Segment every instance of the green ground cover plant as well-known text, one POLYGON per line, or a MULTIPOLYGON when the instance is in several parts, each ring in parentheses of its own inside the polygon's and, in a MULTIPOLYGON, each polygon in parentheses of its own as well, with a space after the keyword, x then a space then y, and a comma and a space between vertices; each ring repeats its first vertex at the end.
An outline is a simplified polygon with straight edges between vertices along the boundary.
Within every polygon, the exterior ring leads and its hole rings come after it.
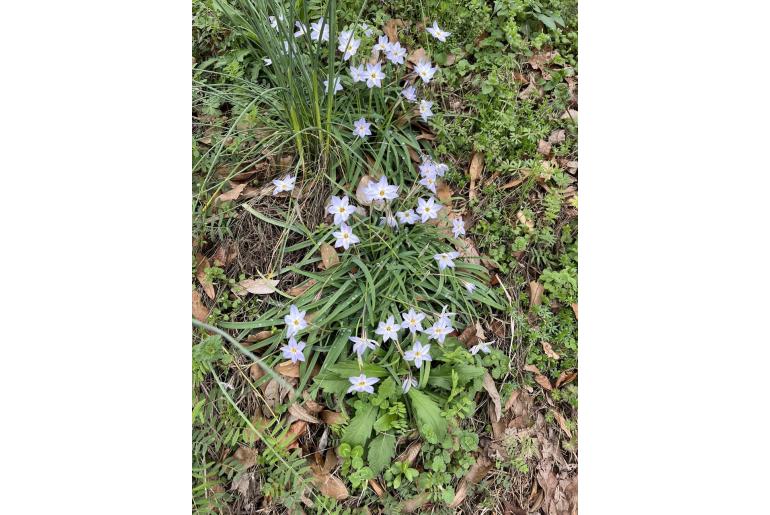
POLYGON ((341 513, 475 510, 507 501, 528 510, 559 514, 552 500, 576 487, 577 370, 576 6, 574 2, 374 2, 356 1, 194 0, 193 5, 193 275, 198 284, 193 294, 193 512, 255 511, 341 513), (552 476, 563 482, 557 489, 544 490, 552 476))

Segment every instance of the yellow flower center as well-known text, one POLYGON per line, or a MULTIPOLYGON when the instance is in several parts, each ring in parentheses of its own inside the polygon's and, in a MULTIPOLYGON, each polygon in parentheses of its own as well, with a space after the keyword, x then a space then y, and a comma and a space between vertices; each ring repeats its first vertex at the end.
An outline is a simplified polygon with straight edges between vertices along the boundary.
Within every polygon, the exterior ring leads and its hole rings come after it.
POLYGON ((421 352, 419 351, 415 351, 414 353, 415 357, 419 358, 420 356, 421 358, 421 352))
POLYGON ((360 387, 362 387, 366 386, 366 382, 364 381, 359 381, 357 385, 360 387))
POLYGON ((340 214, 341 213, 343 213, 347 210, 344 207, 340 206, 338 210, 340 214))
POLYGON ((380 196, 385 196, 385 191, 386 190, 382 189, 378 191, 380 196))
POLYGON ((299 325, 299 319, 294 319, 293 321, 293 325, 295 325, 295 326, 299 325))
POLYGON ((291 353, 297 353, 297 348, 295 347, 291 347, 290 350, 291 353))

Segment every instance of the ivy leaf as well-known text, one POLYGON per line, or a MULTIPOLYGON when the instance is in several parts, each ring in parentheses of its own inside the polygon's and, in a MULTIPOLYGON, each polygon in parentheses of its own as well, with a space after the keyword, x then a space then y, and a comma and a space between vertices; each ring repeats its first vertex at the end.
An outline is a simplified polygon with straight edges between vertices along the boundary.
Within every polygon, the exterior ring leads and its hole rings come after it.
POLYGON ((418 428, 421 434, 427 438, 434 435, 440 441, 446 438, 447 430, 447 425, 446 420, 442 418, 440 408, 430 397, 415 388, 409 390, 408 395, 412 403, 414 412, 418 423, 418 428))
POLYGON ((394 435, 382 433, 372 441, 369 447, 368 460, 369 466, 373 473, 377 474, 390 464, 395 452, 396 439, 394 435))
POLYGON ((376 419, 378 408, 370 404, 366 404, 355 413, 357 414, 351 419, 341 441, 354 447, 359 445, 363 447, 371 434, 373 425, 376 419))

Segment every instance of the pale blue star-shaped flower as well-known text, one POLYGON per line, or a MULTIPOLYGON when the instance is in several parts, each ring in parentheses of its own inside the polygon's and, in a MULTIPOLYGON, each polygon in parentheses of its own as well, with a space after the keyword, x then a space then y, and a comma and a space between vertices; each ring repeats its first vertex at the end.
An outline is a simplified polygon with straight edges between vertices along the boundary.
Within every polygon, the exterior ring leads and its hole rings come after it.
POLYGON ((368 201, 387 201, 392 200, 398 197, 398 186, 388 184, 387 178, 383 175, 378 182, 369 182, 364 192, 365 195, 368 201))
POLYGON ((422 321, 425 317, 425 314, 417 312, 416 313, 412 307, 408 312, 401 313, 402 319, 401 327, 405 329, 409 329, 412 334, 423 330, 422 325, 422 321))
POLYGON ((432 361, 432 357, 430 355, 430 345, 423 346, 419 341, 416 341, 411 349, 406 351, 403 358, 407 361, 413 361, 417 369, 421 368, 422 363, 432 361))
POLYGON ((413 209, 410 209, 406 211, 400 211, 396 212, 396 216, 400 224, 407 224, 411 225, 415 223, 419 218, 416 214, 413 209))
POLYGON ((460 256, 458 252, 448 252, 434 255, 434 259, 438 262, 439 269, 443 270, 448 267, 452 268, 456 267, 453 260, 460 256))
POLYGON ((291 305, 289 314, 284 317, 285 324, 287 329, 287 337, 291 338, 297 334, 297 333, 308 326, 307 322, 305 318, 306 311, 300 311, 295 305, 291 305))
POLYGON ((370 128, 372 124, 363 117, 358 120, 354 122, 354 127, 353 134, 360 138, 364 138, 372 134, 370 128))
POLYGON ((476 345, 472 346, 469 350, 472 355, 476 355, 480 351, 488 355, 491 351, 490 347, 489 347, 492 342, 481 342, 476 345))
POLYGON ((364 65, 362 63, 356 67, 350 65, 349 72, 354 83, 359 82, 366 81, 366 73, 364 69, 364 65))
POLYGON ((427 121, 433 114, 431 109, 433 104, 433 102, 423 99, 419 101, 418 111, 423 121, 427 121))
POLYGON ((305 342, 297 342, 294 337, 290 337, 288 342, 285 346, 281 347, 281 350, 284 358, 291 360, 292 363, 295 363, 299 361, 306 361, 303 352, 302 352, 305 347, 305 342))
POLYGON ((378 38, 378 42, 373 46, 373 51, 387 53, 391 45, 387 36, 388 35, 383 35, 378 38))
POLYGON ((289 174, 280 179, 275 179, 271 182, 276 186, 272 195, 276 195, 282 192, 288 192, 294 189, 296 177, 289 174))
POLYGON ((359 358, 362 358, 364 354, 367 349, 372 349, 372 350, 376 348, 376 342, 375 340, 353 336, 348 339, 354 343, 353 347, 353 351, 357 354, 359 358))
POLYGON ((455 218, 452 222, 453 226, 452 227, 453 234, 455 238, 459 238, 462 235, 466 234, 465 226, 464 221, 460 218, 455 218))
POLYGON ((381 81, 385 76, 381 69, 381 64, 378 60, 378 62, 374 64, 368 63, 366 65, 366 70, 365 74, 367 87, 371 89, 371 88, 376 87, 381 87, 382 85, 381 81))
POLYGON ((405 99, 411 102, 416 102, 417 99, 416 94, 416 90, 414 86, 410 85, 405 88, 401 92, 405 99))
POLYGON ((306 34, 307 32, 307 26, 302 23, 299 21, 295 21, 295 26, 297 30, 294 34, 295 38, 300 37, 306 34))
MULTIPOLYGON (((334 80, 334 90, 333 94, 336 94, 336 92, 343 90, 343 86, 342 86, 340 77, 335 77, 334 80)), ((324 92, 328 94, 329 86, 329 80, 325 80, 323 81, 324 87, 324 92)))
POLYGON ((362 373, 360 376, 353 376, 348 378, 352 386, 348 387, 347 393, 356 392, 374 393, 373 385, 379 382, 379 378, 367 378, 366 375, 362 373))
POLYGON ((378 328, 375 331, 375 333, 382 336, 384 342, 390 339, 394 341, 398 341, 398 332, 400 325, 396 323, 392 315, 384 322, 379 322, 378 328))
POLYGON ((351 245, 360 242, 360 239, 355 235, 350 227, 346 223, 342 223, 339 228, 339 230, 332 233, 336 240, 334 247, 342 247, 347 251, 351 245))
POLYGON ((440 204, 436 203, 434 198, 431 197, 427 200, 420 198, 418 200, 418 204, 416 209, 416 213, 421 216, 421 221, 424 223, 430 219, 434 219, 438 217, 438 213, 443 206, 440 204))
POLYGON ((436 339, 441 345, 444 341, 446 336, 451 332, 452 332, 452 328, 448 326, 440 321, 438 321, 431 326, 423 331, 423 332, 428 334, 429 339, 436 339))
POLYGON ((325 42, 329 42, 329 24, 325 22, 323 16, 316 22, 311 24, 311 40, 316 41, 322 40, 325 42))
POLYGON ((437 21, 434 20, 432 27, 426 27, 426 31, 430 34, 435 38, 442 42, 445 42, 447 37, 451 35, 451 33, 443 30, 438 27, 437 21))
POLYGON ((431 63, 430 60, 422 60, 415 66, 414 71, 425 83, 429 83, 438 69, 437 67, 431 67, 431 63))
POLYGON ((389 61, 395 64, 403 64, 406 56, 407 52, 405 48, 401 46, 400 42, 396 42, 391 44, 389 49, 387 50, 386 57, 389 61))
POLYGON ((402 390, 404 394, 408 393, 408 391, 412 388, 413 388, 417 389, 418 385, 418 383, 413 377, 409 376, 410 377, 405 378, 403 382, 402 383, 402 390))
POLYGON ((332 196, 330 204, 327 209, 328 213, 333 215, 335 225, 339 225, 347 221, 351 214, 355 212, 356 208, 349 203, 349 199, 346 195, 342 197, 332 196))

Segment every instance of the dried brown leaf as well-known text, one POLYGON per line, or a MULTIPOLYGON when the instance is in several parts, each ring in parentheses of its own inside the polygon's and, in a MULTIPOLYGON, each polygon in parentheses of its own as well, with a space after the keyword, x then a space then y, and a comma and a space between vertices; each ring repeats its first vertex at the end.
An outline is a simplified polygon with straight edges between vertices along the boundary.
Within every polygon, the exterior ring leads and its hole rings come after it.
POLYGON ((335 476, 330 474, 325 474, 319 471, 313 470, 313 483, 323 495, 339 500, 343 500, 349 497, 349 493, 343 482, 335 476))
POLYGON ((427 60, 427 56, 425 50, 421 47, 412 51, 408 56, 408 61, 414 64, 418 64, 422 60, 427 60))
POLYGON ((572 302, 571 307, 574 313, 576 320, 578 319, 578 303, 573 303, 572 302))
POLYGON ((450 504, 449 507, 453 509, 457 508, 466 498, 469 485, 476 484, 483 479, 492 468, 492 462, 486 455, 479 455, 476 461, 471 467, 459 484, 454 498, 450 504))
POLYGON ((552 412, 559 426, 562 430, 566 434, 568 438, 572 439, 572 434, 569 428, 566 423, 565 417, 555 409, 551 409, 552 412))
POLYGON ((519 178, 510 181, 503 185, 501 189, 506 190, 514 187, 524 182, 525 178, 519 178))
POLYGON ((469 199, 474 199, 476 196, 476 183, 479 179, 483 168, 484 158, 483 154, 479 152, 474 152, 472 156, 468 172, 470 179, 469 199))
POLYGON ((210 312, 210 310, 204 305, 201 294, 195 289, 192 293, 192 313, 193 317, 201 322, 206 322, 210 312))
POLYGON ((221 202, 237 200, 240 196, 247 184, 247 182, 242 182, 244 183, 235 184, 232 189, 226 192, 221 194, 217 197, 216 202, 221 202))
POLYGON ((242 295, 245 292, 261 295, 273 294, 276 290, 276 287, 279 281, 263 278, 257 279, 246 279, 238 283, 239 288, 236 291, 236 293, 241 292, 242 295))
POLYGON ((493 379, 487 370, 483 377, 483 386, 489 395, 494 407, 494 416, 493 421, 496 422, 500 420, 502 411, 501 406, 501 401, 500 396, 493 379))
POLYGON ((263 377, 266 373, 261 365, 257 363, 253 363, 249 368, 249 374, 252 380, 256 381, 263 377))
POLYGON ((308 280, 299 285, 289 289, 286 293, 292 297, 296 297, 302 294, 318 282, 314 279, 308 279, 308 280))
POLYGON ((577 370, 568 370, 562 372, 557 379, 555 383, 555 388, 559 388, 573 381, 577 378, 577 370))
POLYGON ((327 243, 325 243, 320 246, 320 250, 322 261, 321 269, 328 269, 340 263, 339 255, 337 253, 334 247, 327 243))
POLYGON ((398 456, 395 461, 405 462, 410 465, 414 462, 417 457, 418 456, 422 446, 421 442, 415 441, 407 447, 408 448, 398 456))
POLYGON ((280 392, 279 383, 274 379, 270 379, 266 384, 263 389, 263 393, 267 406, 272 409, 278 405, 280 401, 280 392))
POLYGON ((365 192, 366 188, 370 182, 375 180, 374 178, 368 175, 363 175, 357 187, 355 195, 357 200, 360 205, 367 206, 371 206, 371 201, 367 199, 365 192))
POLYGON ((284 376, 297 378, 300 377, 299 366, 299 362, 293 362, 289 360, 282 362, 275 366, 275 372, 284 376))
POLYGON ((570 109, 564 112, 560 117, 560 119, 570 119, 574 121, 576 124, 578 121, 578 111, 573 109, 570 109))
POLYGON ((560 358, 559 354, 554 351, 550 343, 545 341, 541 341, 541 344, 544 352, 548 357, 556 360, 560 359, 560 358))
POLYGON ((552 149, 552 145, 548 142, 544 140, 539 140, 537 150, 537 152, 547 157, 550 155, 552 149))
POLYGON ((209 260, 200 253, 196 257, 196 277, 203 288, 208 297, 213 300, 215 297, 215 290, 213 284, 206 276, 205 269, 211 267, 209 260))
POLYGON ((539 306, 542 302, 542 295, 544 291, 543 285, 536 281, 532 281, 529 283, 530 289, 530 307, 533 308, 539 306))
POLYGON ((554 131, 549 135, 548 142, 553 145, 554 144, 559 144, 565 141, 566 137, 566 131, 563 129, 559 129, 554 131))
POLYGON ((394 43, 398 41, 398 34, 397 27, 404 27, 404 20, 391 18, 384 23, 383 30, 388 37, 390 43, 394 43))
POLYGON ((248 469, 256 464, 257 450, 245 447, 239 447, 233 455, 233 458, 239 462, 244 468, 248 469))
POLYGON ((427 503, 430 498, 430 492, 425 492, 414 497, 410 499, 403 501, 400 506, 401 511, 405 513, 411 513, 417 510, 427 503))
POLYGON ((272 331, 268 330, 263 330, 249 336, 245 339, 249 343, 254 343, 262 341, 273 335, 272 331))
POLYGON ((424 140, 433 141, 436 139, 436 135, 426 132, 422 132, 415 138, 419 141, 420 140, 424 140))
POLYGON ((525 366, 523 370, 531 372, 535 375, 535 381, 546 390, 552 390, 553 388, 548 378, 542 374, 536 366, 530 364, 525 366))
POLYGON ((439 200, 443 203, 447 205, 451 203, 452 195, 453 193, 447 182, 439 178, 436 182, 436 194, 439 200))
POLYGON ((305 421, 312 424, 318 424, 322 422, 319 419, 307 412, 305 408, 298 404, 294 403, 289 408, 289 413, 298 419, 305 421))
POLYGON ((323 410, 320 414, 322 420, 325 424, 329 425, 342 424, 345 420, 345 416, 341 413, 329 410, 323 410))
POLYGON ((378 497, 382 498, 385 494, 384 490, 380 484, 375 479, 371 479, 370 481, 369 479, 369 484, 372 489, 378 497))

